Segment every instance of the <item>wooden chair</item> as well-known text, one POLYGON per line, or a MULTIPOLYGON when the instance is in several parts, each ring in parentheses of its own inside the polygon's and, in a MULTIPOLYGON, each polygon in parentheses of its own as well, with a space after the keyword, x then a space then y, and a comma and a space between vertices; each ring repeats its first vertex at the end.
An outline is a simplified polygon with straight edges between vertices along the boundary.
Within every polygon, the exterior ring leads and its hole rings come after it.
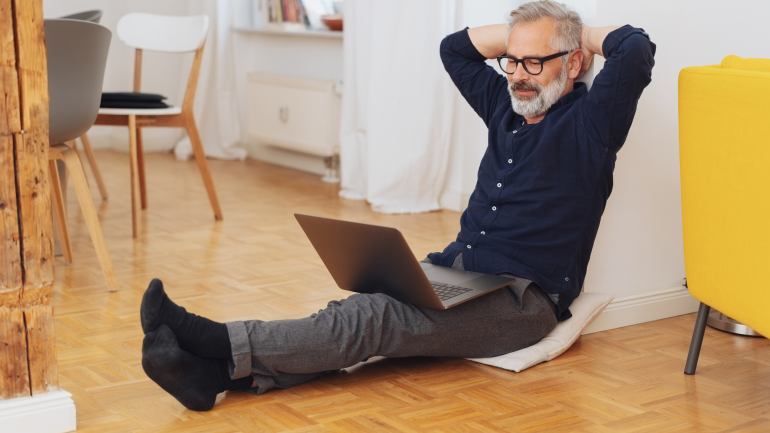
POLYGON ((135 48, 134 81, 133 92, 141 92, 142 51, 146 50, 173 53, 195 52, 195 54, 182 105, 156 109, 116 108, 100 108, 95 125, 127 126, 129 130, 133 234, 136 238, 140 231, 140 209, 147 209, 147 200, 141 129, 148 127, 185 127, 191 142, 194 153, 216 220, 222 220, 222 214, 204 151, 194 118, 193 108, 199 73, 208 26, 208 17, 204 15, 183 17, 158 15, 143 13, 130 13, 121 18, 117 28, 118 37, 128 46, 135 48))
POLYGON ((73 260, 66 218, 65 209, 56 161, 62 160, 69 173, 103 272, 110 291, 117 291, 119 287, 116 275, 111 261, 79 156, 73 149, 64 144, 83 134, 89 129, 97 115, 105 67, 112 32, 102 26, 91 22, 60 19, 45 20, 45 30, 47 50, 48 82, 50 103, 49 110, 49 139, 51 144, 49 148, 49 162, 52 202, 65 259, 69 263, 73 260))

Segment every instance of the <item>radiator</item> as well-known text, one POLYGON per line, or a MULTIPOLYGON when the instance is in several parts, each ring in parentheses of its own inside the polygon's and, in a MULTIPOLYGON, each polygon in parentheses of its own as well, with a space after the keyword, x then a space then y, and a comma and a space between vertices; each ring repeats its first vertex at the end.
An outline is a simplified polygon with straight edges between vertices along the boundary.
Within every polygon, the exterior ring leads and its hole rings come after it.
POLYGON ((248 135, 263 144, 324 157, 332 157, 338 153, 339 143, 339 128, 341 101, 338 84, 333 81, 272 75, 261 73, 250 73, 248 77, 248 135))

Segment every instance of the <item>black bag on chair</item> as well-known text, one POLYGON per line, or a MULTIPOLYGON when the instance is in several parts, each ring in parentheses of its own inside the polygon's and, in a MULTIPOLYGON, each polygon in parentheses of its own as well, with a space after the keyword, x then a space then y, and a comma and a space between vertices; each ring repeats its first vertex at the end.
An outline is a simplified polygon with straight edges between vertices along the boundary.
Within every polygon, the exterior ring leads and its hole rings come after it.
POLYGON ((169 106, 162 101, 167 98, 163 95, 146 93, 122 92, 103 92, 101 99, 100 108, 168 108, 169 106))

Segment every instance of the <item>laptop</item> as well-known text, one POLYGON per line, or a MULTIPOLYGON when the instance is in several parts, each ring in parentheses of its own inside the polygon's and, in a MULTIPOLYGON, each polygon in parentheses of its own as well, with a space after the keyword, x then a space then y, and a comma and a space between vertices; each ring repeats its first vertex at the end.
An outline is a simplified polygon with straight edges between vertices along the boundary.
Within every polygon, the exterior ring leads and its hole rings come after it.
POLYGON ((337 284, 341 289, 359 293, 382 293, 404 302, 419 306, 442 310, 453 307, 512 283, 515 279, 501 276, 460 270, 418 262, 402 235, 397 229, 300 214, 294 214, 297 220, 337 284))

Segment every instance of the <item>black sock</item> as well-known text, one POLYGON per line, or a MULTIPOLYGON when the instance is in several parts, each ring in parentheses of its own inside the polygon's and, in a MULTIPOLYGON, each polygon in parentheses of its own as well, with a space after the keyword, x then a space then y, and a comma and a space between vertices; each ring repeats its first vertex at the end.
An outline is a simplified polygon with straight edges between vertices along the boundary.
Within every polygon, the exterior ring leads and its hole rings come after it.
POLYGON ((247 390, 252 388, 253 378, 250 376, 238 379, 230 379, 229 367, 227 361, 222 359, 217 359, 216 362, 219 370, 220 384, 221 382, 220 388, 225 391, 232 391, 247 390))
POLYGON ((223 391, 219 367, 216 360, 198 357, 183 350, 179 346, 173 332, 166 325, 160 325, 157 329, 146 334, 143 344, 142 353, 142 365, 144 370, 150 378, 175 398, 187 408, 196 411, 207 411, 213 407, 218 393, 223 391))
POLYGON ((164 291, 162 282, 158 279, 153 279, 143 297, 140 310, 141 324, 145 334, 154 331, 164 324, 168 326, 175 336, 181 348, 195 355, 206 358, 214 358, 232 361, 232 355, 229 335, 226 325, 188 312, 183 308, 171 301, 164 291))

